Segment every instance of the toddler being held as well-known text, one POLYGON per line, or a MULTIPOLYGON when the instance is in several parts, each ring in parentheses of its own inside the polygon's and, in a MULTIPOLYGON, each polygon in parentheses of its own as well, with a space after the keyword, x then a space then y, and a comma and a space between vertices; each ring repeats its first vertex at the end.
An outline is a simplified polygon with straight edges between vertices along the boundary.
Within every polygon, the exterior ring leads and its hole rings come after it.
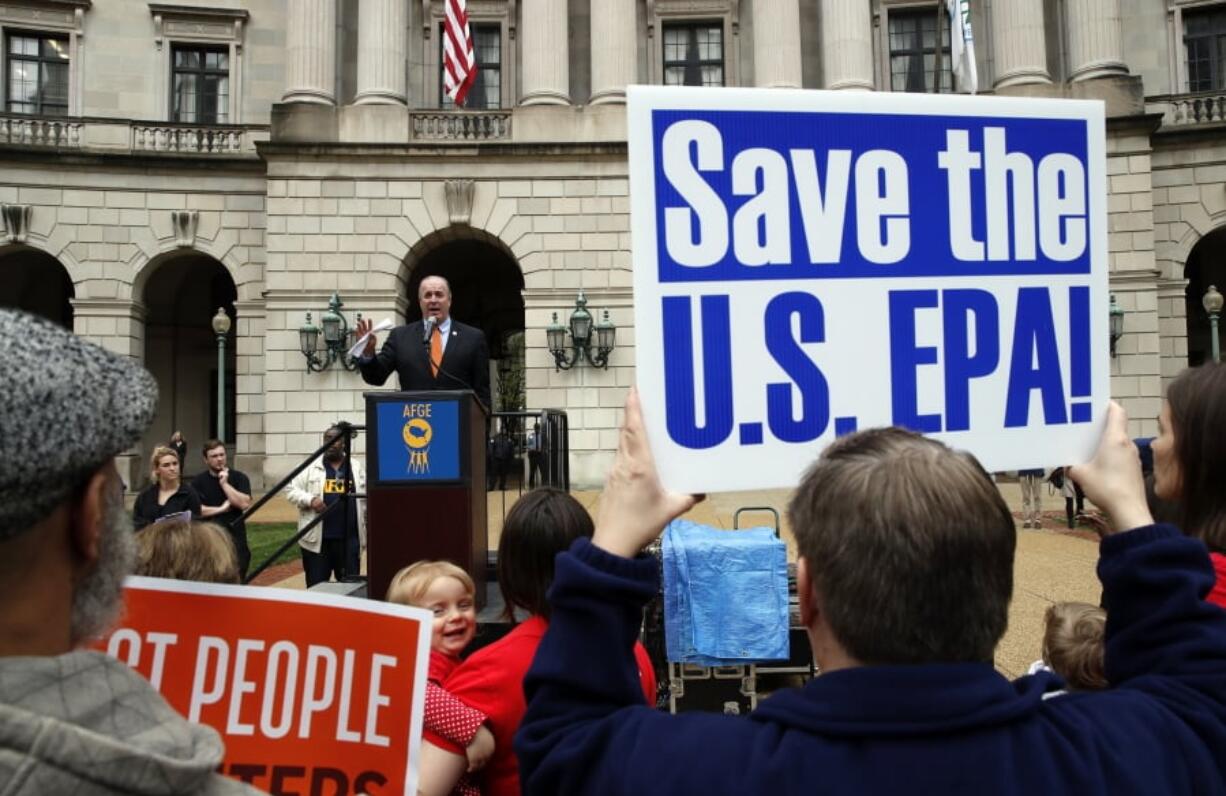
MULTIPOLYGON (((469 706, 446 691, 441 684, 460 663, 460 654, 473 638, 476 632, 475 585, 467 573, 455 564, 443 561, 420 561, 402 569, 391 579, 386 596, 387 601, 428 609, 434 615, 424 718, 425 728, 466 749, 469 772, 477 771, 488 761, 494 750, 494 736, 485 725, 485 714, 469 706)), ((480 794, 480 790, 465 776, 453 792, 467 796, 480 794)))

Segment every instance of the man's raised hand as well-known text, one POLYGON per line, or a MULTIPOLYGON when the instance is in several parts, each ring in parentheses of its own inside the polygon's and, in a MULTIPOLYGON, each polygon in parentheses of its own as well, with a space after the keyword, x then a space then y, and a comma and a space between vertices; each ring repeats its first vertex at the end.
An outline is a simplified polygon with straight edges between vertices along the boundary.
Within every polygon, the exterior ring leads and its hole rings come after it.
POLYGON ((644 547, 658 537, 668 522, 686 512, 700 500, 700 496, 676 493, 663 488, 649 447, 636 388, 631 388, 627 397, 618 448, 600 499, 593 543, 607 551, 625 557, 633 557, 644 547))
MULTIPOLYGON (((373 322, 369 319, 359 319, 355 328, 355 333, 359 339, 364 335, 370 332, 373 326, 373 322)), ((377 348, 377 336, 372 334, 367 339, 362 354, 363 357, 371 357, 375 355, 377 348)))

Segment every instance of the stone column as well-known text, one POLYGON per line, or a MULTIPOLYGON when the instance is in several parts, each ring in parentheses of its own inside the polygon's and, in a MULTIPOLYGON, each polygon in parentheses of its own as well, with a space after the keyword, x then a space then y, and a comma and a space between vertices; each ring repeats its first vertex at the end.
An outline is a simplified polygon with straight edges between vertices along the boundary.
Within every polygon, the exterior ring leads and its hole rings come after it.
POLYGON ((363 0, 359 8, 357 84, 354 104, 406 104, 406 90, 407 0, 363 0))
POLYGON ((1127 75, 1128 69, 1123 57, 1123 41, 1120 0, 1078 0, 1067 5, 1070 76, 1071 82, 1101 77, 1127 75))
POLYGON ((1046 67, 1046 55, 1043 10, 1043 0, 1010 0, 992 5, 992 27, 996 74, 994 84, 995 89, 1024 84, 1050 84, 1051 79, 1046 67))
POLYGON ((626 86, 637 81, 637 52, 635 6, 634 2, 598 1, 591 3, 590 21, 591 63, 591 93, 590 104, 624 103, 626 86))
POLYGON ((754 80, 757 87, 784 88, 799 88, 801 84, 800 22, 798 0, 754 0, 753 9, 754 80))
POLYGON ((335 86, 336 0, 296 0, 288 16, 287 31, 287 61, 286 65, 287 89, 281 101, 335 105, 335 86))
POLYGON ((520 105, 569 105, 568 5, 566 0, 524 0, 522 4, 522 23, 519 27, 522 57, 522 80, 523 92, 520 105))
POLYGON ((821 20, 823 60, 825 87, 831 89, 851 89, 874 90, 872 26, 870 0, 821 0, 821 20))

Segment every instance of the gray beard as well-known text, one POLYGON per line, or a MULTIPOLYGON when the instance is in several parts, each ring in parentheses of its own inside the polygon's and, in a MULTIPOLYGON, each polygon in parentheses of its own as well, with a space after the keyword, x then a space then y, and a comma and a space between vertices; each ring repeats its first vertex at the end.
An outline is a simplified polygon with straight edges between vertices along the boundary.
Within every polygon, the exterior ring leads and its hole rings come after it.
POLYGON ((124 580, 133 570, 136 557, 136 549, 132 520, 125 509, 122 497, 115 491, 107 490, 112 496, 106 504, 102 530, 98 539, 98 558, 95 568, 79 584, 73 596, 70 631, 72 644, 76 646, 100 636, 107 631, 118 617, 122 604, 122 589, 124 580))

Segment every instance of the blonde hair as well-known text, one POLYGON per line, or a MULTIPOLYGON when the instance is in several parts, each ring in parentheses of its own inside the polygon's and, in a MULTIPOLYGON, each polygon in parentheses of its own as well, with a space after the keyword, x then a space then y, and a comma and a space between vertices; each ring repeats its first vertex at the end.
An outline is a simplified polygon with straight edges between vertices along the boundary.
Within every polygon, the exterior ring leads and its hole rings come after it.
POLYGON ((1106 612, 1101 608, 1087 603, 1075 602, 1061 602, 1049 606, 1045 614, 1045 629, 1042 654, 1043 660, 1064 679, 1071 690, 1099 690, 1109 687, 1105 672, 1104 655, 1106 612))
MULTIPOLYGON (((157 473, 160 460, 168 455, 174 456, 178 462, 178 454, 174 449, 164 445, 159 445, 154 448, 150 458, 150 469, 151 481, 158 484, 158 478, 157 473)), ((182 478, 182 472, 179 477, 182 478)))
POLYGON ((149 525, 135 535, 138 552, 136 574, 155 577, 204 582, 236 584, 240 582, 237 554, 229 534, 219 525, 209 522, 166 521, 149 525))
POLYGON ((470 595, 475 595, 475 585, 471 577, 461 568, 451 562, 423 560, 403 568, 394 575, 389 584, 385 597, 387 602, 416 606, 420 605, 431 585, 438 579, 444 577, 451 577, 461 582, 470 595))

